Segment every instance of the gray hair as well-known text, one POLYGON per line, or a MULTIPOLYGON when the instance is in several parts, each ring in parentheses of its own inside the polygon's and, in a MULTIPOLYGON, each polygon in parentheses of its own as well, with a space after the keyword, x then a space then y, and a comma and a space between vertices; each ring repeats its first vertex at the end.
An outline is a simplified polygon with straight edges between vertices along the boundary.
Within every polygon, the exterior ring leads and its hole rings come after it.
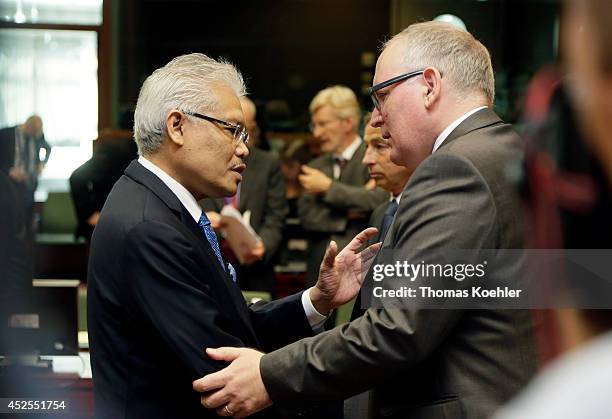
POLYGON ((212 89, 220 84, 230 87, 239 97, 246 94, 246 89, 242 76, 235 66, 224 60, 215 60, 203 54, 197 53, 192 53, 175 58, 163 67, 156 69, 143 83, 139 95, 134 116, 134 137, 141 155, 148 155, 156 152, 161 145, 165 132, 166 119, 169 112, 174 109, 190 112, 215 111, 216 99, 212 89))
POLYGON ((466 93, 478 92, 484 95, 491 105, 494 99, 495 91, 494 77, 490 55, 486 47, 466 31, 444 22, 430 21, 410 25, 383 45, 383 49, 392 44, 398 44, 403 50, 403 61, 408 67, 407 71, 418 70, 431 66, 437 68, 448 81, 453 88, 454 93, 459 97, 466 93))
POLYGON ((355 130, 357 130, 359 124, 361 112, 358 100, 352 89, 342 85, 334 85, 319 91, 311 101, 309 108, 311 115, 324 106, 330 106, 338 118, 344 118, 351 119, 354 123, 355 130))

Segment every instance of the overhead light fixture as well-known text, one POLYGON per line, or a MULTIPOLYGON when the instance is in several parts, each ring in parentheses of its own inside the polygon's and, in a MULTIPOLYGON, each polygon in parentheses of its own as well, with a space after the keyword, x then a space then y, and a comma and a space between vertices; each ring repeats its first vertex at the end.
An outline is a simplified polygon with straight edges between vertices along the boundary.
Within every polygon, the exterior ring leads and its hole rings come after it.
POLYGON ((450 14, 443 14, 438 16, 433 20, 448 23, 456 27, 467 31, 466 25, 465 24, 462 19, 454 15, 450 14))

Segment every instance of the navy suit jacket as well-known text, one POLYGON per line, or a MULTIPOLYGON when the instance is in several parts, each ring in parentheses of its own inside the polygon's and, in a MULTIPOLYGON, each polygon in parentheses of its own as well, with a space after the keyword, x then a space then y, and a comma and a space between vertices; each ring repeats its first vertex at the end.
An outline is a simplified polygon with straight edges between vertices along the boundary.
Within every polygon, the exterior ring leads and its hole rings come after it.
POLYGON ((202 408, 198 394, 192 390, 192 381, 224 367, 224 363, 212 361, 203 353, 206 347, 233 346, 258 348, 267 352, 313 333, 298 295, 266 304, 247 307, 239 288, 222 268, 195 221, 168 187, 155 175, 134 160, 115 185, 106 202, 92 239, 88 277, 88 322, 94 385, 96 418, 197 418, 216 417, 215 412, 202 408))

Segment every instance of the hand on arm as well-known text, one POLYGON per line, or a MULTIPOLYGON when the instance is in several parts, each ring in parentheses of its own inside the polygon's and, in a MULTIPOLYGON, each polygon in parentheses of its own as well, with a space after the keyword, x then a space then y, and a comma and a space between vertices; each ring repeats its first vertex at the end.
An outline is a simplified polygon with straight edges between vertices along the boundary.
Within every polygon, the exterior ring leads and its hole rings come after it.
POLYGON ((193 389, 202 393, 201 400, 202 405, 210 409, 215 409, 219 416, 230 416, 236 418, 243 418, 259 411, 271 405, 272 401, 263 383, 259 368, 260 360, 264 353, 248 348, 235 348, 223 347, 215 349, 209 348, 205 352, 212 360, 231 362, 229 366, 224 369, 206 376, 193 382, 193 389))

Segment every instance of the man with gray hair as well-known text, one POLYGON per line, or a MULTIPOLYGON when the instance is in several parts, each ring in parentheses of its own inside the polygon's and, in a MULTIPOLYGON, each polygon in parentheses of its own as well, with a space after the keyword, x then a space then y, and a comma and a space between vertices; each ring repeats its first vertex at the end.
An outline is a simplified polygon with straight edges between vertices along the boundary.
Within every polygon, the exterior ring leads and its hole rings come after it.
POLYGON ((298 202, 298 213, 302 226, 309 234, 309 242, 307 268, 307 285, 313 285, 317 278, 319 266, 330 240, 336 241, 341 248, 348 243, 355 234, 365 228, 371 212, 388 198, 386 192, 372 184, 368 184, 369 178, 367 168, 361 164, 365 151, 365 146, 358 133, 361 115, 358 101, 353 91, 345 86, 337 85, 320 90, 312 100, 309 107, 311 115, 311 129, 314 137, 320 144, 324 154, 303 166, 299 179, 304 191, 298 202))
MULTIPOLYGON (((205 392, 201 403, 212 408, 229 402, 239 418, 271 403, 294 407, 322 399, 346 398, 374 387, 370 412, 360 412, 365 416, 399 418, 486 418, 527 383, 535 369, 531 319, 528 311, 497 309, 489 305, 476 309, 451 309, 424 307, 421 300, 407 298, 402 308, 371 308, 348 324, 265 355, 245 348, 220 348, 208 353, 217 360, 234 361, 225 369, 196 381, 193 388, 205 392), (245 385, 249 383, 263 382, 263 387, 245 385)), ((389 254, 397 262, 429 260, 430 253, 464 248, 476 254, 485 249, 521 248, 523 244, 519 195, 507 178, 508 169, 522 154, 520 138, 492 110, 494 83, 490 58, 487 49, 468 32, 440 22, 425 22, 412 25, 388 42, 378 60, 371 95, 375 105, 371 125, 379 128, 390 147, 390 157, 394 163, 416 168, 403 192, 395 217, 373 264, 389 264, 389 254)), ((503 267, 514 272, 520 267, 520 261, 513 261, 503 267)), ((373 272, 369 270, 364 283, 371 283, 373 272)), ((441 287, 438 279, 426 285, 441 287)), ((362 290, 362 301, 372 297, 362 290)), ((500 275, 493 268, 488 275, 500 275)))
MULTIPOLYGON (((197 204, 197 200, 235 195, 244 170, 248 136, 239 99, 245 90, 241 75, 231 64, 211 59, 201 53, 179 56, 149 76, 141 88, 135 113, 134 131, 140 157, 129 165, 108 196, 92 238, 88 277, 88 319, 94 387, 96 418, 191 418, 214 417, 214 412, 204 410, 191 386, 193 379, 220 369, 221 364, 205 356, 202 350, 211 346, 234 345, 271 350, 313 333, 333 308, 351 299, 359 289, 359 277, 351 274, 367 264, 368 254, 358 255, 357 250, 376 230, 366 230, 335 258, 338 248, 331 245, 321 269, 322 279, 308 291, 267 304, 247 307, 236 282, 235 270, 223 260, 215 234, 206 215, 197 204), (348 273, 340 277, 335 271, 348 273)), ((231 406, 225 405, 220 410, 232 416, 231 406)))

